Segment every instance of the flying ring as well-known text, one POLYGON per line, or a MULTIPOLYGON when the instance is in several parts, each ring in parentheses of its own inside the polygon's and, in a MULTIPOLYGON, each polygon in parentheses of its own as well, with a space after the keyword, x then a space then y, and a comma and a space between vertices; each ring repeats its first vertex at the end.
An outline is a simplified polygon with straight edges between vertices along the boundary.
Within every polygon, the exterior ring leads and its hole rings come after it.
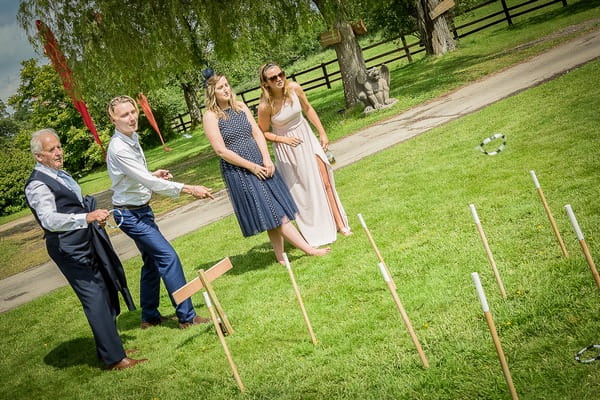
POLYGON ((493 156, 496 155, 501 152, 504 148, 506 144, 506 138, 505 134, 497 133, 483 140, 479 146, 477 148, 483 153, 487 155, 493 156), (484 149, 484 146, 489 143, 493 140, 495 140, 496 139, 502 139, 502 142, 498 149, 492 152, 489 152, 484 149))

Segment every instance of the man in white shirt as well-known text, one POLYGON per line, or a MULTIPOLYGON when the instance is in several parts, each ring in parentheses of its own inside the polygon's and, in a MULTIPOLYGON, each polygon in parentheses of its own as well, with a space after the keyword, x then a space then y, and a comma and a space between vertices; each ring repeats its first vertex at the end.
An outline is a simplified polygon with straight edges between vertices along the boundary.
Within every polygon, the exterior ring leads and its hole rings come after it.
POLYGON ((141 253, 143 261, 140 285, 140 301, 142 309, 141 329, 161 324, 163 318, 158 310, 160 293, 160 278, 162 278, 179 321, 179 327, 183 329, 195 324, 210 322, 210 320, 197 315, 189 298, 177 306, 171 294, 186 283, 181 263, 178 255, 156 225, 153 212, 149 204, 150 199, 153 192, 176 198, 182 192, 187 193, 197 198, 213 198, 208 188, 200 185, 195 186, 171 181, 172 176, 168 170, 160 169, 152 173, 148 171, 145 157, 137 134, 139 110, 134 100, 128 96, 118 96, 109 102, 107 110, 109 118, 115 126, 115 132, 110 142, 107 153, 107 161, 108 171, 112 184, 113 195, 112 200, 114 207, 120 209, 122 216, 121 230, 133 239, 141 253))
POLYGON ((120 268, 119 274, 124 277, 123 267, 109 244, 107 248, 99 249, 96 244, 93 229, 100 229, 108 242, 108 237, 101 227, 93 226, 94 222, 103 224, 109 215, 109 211, 102 209, 95 210, 87 205, 91 197, 82 198, 81 190, 73 178, 61 169, 63 165, 63 153, 59 138, 52 129, 43 129, 32 134, 31 143, 31 151, 37 163, 25 187, 25 192, 27 203, 37 221, 43 229, 48 253, 59 268, 79 298, 95 339, 97 356, 109 369, 126 369, 146 360, 135 360, 126 356, 133 350, 124 350, 122 343, 117 331, 116 318, 120 310, 117 290, 128 293, 125 299, 130 309, 134 309, 133 303, 126 287, 126 281, 116 282, 107 277, 120 268), (103 254, 110 256, 104 259, 103 254))

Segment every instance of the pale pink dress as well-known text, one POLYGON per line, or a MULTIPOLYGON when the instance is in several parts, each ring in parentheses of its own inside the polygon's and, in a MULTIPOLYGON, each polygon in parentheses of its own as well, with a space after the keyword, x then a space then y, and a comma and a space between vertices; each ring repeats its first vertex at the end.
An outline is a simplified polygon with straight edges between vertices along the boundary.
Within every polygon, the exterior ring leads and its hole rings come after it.
POLYGON ((302 143, 296 147, 281 143, 274 143, 274 147, 278 170, 282 173, 284 179, 299 210, 296 222, 300 231, 308 243, 314 247, 334 242, 337 237, 337 229, 320 174, 315 155, 319 156, 326 165, 331 185, 337 205, 344 222, 344 227, 348 226, 347 217, 336 192, 332 168, 320 144, 307 121, 303 116, 300 102, 296 94, 292 92, 292 102, 285 103, 279 112, 270 118, 273 133, 280 136, 301 138, 302 143))

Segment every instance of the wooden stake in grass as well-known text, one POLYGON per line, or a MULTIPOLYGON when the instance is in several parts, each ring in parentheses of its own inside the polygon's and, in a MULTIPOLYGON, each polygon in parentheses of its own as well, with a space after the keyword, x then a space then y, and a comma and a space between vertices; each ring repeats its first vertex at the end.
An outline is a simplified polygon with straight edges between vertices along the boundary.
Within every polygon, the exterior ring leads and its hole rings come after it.
POLYGON ((477 272, 473 272, 471 275, 476 288, 480 303, 489 328, 504 375, 506 381, 513 400, 517 400, 518 396, 512 381, 511 374, 507 364, 492 316, 490 312, 486 297, 481 284, 479 276, 477 272))
POLYGON ((570 204, 564 205, 572 225, 580 244, 591 271, 594 279, 599 290, 600 288, 600 277, 597 270, 588 247, 578 223, 574 213, 570 204))
MULTIPOLYGON (((378 259, 383 265, 386 270, 388 276, 392 276, 373 238, 365 222, 361 213, 357 214, 357 215, 363 228, 364 229, 371 244, 375 252, 378 259)), ((395 284, 392 279, 392 284, 395 290, 396 287, 395 284)))
POLYGON ((554 233, 558 241, 563 256, 568 257, 568 253, 562 238, 556 224, 555 220, 546 200, 542 189, 540 185, 534 170, 531 170, 530 173, 542 202, 542 203, 552 227, 554 233))
POLYGON ((237 384, 241 392, 244 393, 245 391, 243 383, 240 377, 235 363, 231 355, 224 337, 223 333, 220 328, 218 319, 215 312, 209 295, 207 292, 203 292, 205 303, 209 311, 210 316, 215 327, 215 330, 223 348, 233 374, 237 384))
POLYGON ((405 325, 418 352, 420 358, 426 368, 428 368, 429 364, 414 330, 407 314, 400 300, 396 291, 396 287, 392 278, 389 274, 382 261, 378 265, 383 278, 386 283, 401 316, 405 325))
POLYGON ((497 283, 503 298, 506 299, 507 297, 503 284, 502 280, 500 276, 493 256, 488 243, 487 239, 480 222, 475 206, 471 203, 469 206, 471 210, 475 223, 481 239, 488 258, 489 262, 491 266, 497 283))
POLYGON ((203 285, 211 300, 214 305, 219 322, 219 327, 222 331, 224 335, 234 334, 234 331, 219 301, 207 275, 203 269, 200 269, 198 272, 199 278, 203 285))
POLYGON ((304 305, 300 292, 296 283, 294 275, 286 253, 283 253, 283 257, 285 262, 285 266, 287 270, 291 280, 295 294, 300 306, 301 310, 313 344, 315 345, 317 344, 317 340, 315 336, 309 319, 306 311, 304 305))

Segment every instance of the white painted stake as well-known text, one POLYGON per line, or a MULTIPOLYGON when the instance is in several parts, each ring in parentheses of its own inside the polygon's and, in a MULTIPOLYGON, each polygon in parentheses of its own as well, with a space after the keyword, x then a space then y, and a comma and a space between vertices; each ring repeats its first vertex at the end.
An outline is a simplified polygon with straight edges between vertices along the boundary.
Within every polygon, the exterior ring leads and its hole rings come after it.
POLYGON ((585 257, 597 286, 600 290, 600 276, 597 270, 588 247, 578 223, 574 213, 570 204, 564 206, 566 210, 572 225, 580 244, 585 257))
POLYGON ((534 170, 531 170, 530 173, 533 180, 538 193, 540 197, 544 208, 556 238, 559 244, 563 256, 568 257, 568 253, 566 247, 558 229, 557 225, 545 197, 542 189, 539 182, 534 170))
POLYGON ((479 276, 477 272, 473 272, 472 277, 478 296, 482 309, 484 313, 490 312, 489 305, 488 305, 484 290, 483 289, 479 276))
POLYGON ((488 258, 490 264, 492 268, 496 281, 501 293, 503 298, 506 299, 507 297, 503 284, 502 280, 500 276, 492 253, 488 243, 487 238, 484 232, 479 219, 475 206, 471 203, 469 206, 471 210, 477 229, 481 239, 488 258))
POLYGON ((480 303, 490 331, 493 341, 503 372, 506 381, 512 398, 514 400, 518 400, 518 396, 512 380, 511 374, 503 352, 502 348, 492 316, 489 310, 489 307, 478 273, 474 271, 471 275, 476 288, 480 303))
POLYGON ((219 326, 219 322, 216 315, 210 296, 207 292, 203 292, 204 299, 216 331, 229 363, 231 369, 237 384, 241 392, 244 393, 245 389, 240 377, 235 363, 231 355, 226 342, 222 331, 219 326))
MULTIPOLYGON (((364 230, 374 250, 379 261, 383 264, 385 269, 386 269, 387 275, 391 277, 391 275, 386 263, 385 262, 369 230, 361 213, 357 214, 357 215, 364 230)), ((392 278, 391 282, 394 288, 396 288, 396 285, 392 278)))
POLYGON ((381 261, 378 266, 383 278, 386 283, 396 305, 404 323, 418 352, 420 358, 425 367, 428 368, 429 364, 407 314, 400 300, 396 291, 396 287, 393 285, 393 281, 387 270, 381 261))
POLYGON ((285 265, 291 280, 296 297, 298 301, 308 330, 313 344, 317 346, 317 340, 315 336, 307 313, 298 287, 296 283, 294 275, 286 253, 283 253, 283 257, 285 262, 285 265))

